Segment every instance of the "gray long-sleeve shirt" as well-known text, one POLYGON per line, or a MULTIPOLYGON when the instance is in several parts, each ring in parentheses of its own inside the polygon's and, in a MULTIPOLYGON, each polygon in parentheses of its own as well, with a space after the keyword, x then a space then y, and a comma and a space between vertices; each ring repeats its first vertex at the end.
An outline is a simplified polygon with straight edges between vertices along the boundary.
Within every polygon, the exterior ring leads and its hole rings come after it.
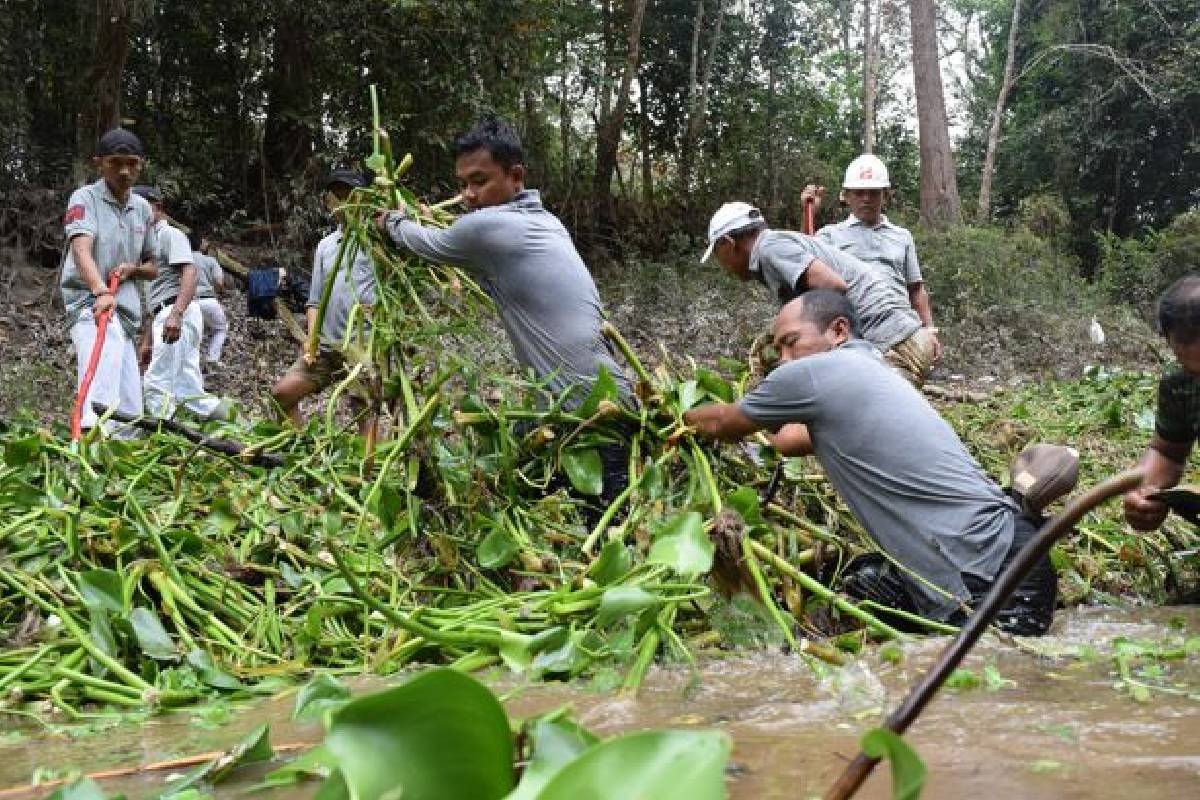
MULTIPOLYGON (((806 424, 818 459, 834 487, 878 544, 900 563, 957 600, 970 601, 962 574, 993 580, 1013 540, 1016 508, 969 454, 957 435, 920 393, 887 367, 870 344, 857 338, 833 350, 782 364, 740 401, 740 408, 753 422, 773 430, 793 421, 806 424)), ((922 614, 945 620, 958 606, 953 600, 910 576, 906 582, 922 614)))
POLYGON ((631 395, 629 382, 616 363, 601 330, 603 308, 594 282, 561 221, 543 207, 537 190, 524 190, 508 203, 475 211, 457 219, 447 230, 426 227, 395 212, 387 217, 388 234, 399 246, 426 260, 458 266, 472 273, 495 303, 519 363, 529 368, 557 394, 572 388, 576 402, 583 399, 603 367, 610 373, 626 399, 631 395))

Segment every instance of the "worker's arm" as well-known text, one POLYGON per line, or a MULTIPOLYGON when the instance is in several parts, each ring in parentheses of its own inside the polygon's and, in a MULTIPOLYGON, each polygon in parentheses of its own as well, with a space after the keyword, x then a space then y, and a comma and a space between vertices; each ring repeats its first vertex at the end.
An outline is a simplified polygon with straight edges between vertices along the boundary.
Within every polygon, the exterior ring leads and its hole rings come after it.
POLYGON ((143 261, 139 264, 125 263, 119 267, 121 274, 121 282, 129 280, 152 280, 157 277, 158 271, 156 263, 153 259, 143 261))
POLYGON ((829 289, 843 293, 847 292, 848 286, 841 276, 828 265, 819 259, 813 257, 801 279, 804 283, 805 290, 818 289, 829 289))
POLYGON ((736 441, 760 429, 760 426, 755 423, 734 403, 721 403, 701 406, 684 414, 684 422, 700 436, 725 441, 736 441))
POLYGON ((778 452, 784 456, 805 456, 813 453, 813 447, 807 426, 800 423, 793 423, 783 426, 776 434, 768 434, 768 439, 778 452))
POLYGON ((942 355, 943 348, 938 337, 937 327, 934 325, 930 297, 923 281, 921 282, 909 283, 907 287, 911 306, 915 311, 923 326, 930 329, 933 340, 934 352, 934 359, 939 361, 942 355))
POLYGON ((195 264, 190 263, 178 265, 181 272, 181 279, 180 288, 170 312, 164 322, 162 336, 164 343, 173 343, 179 339, 182 331, 182 318, 193 298, 197 281, 195 264))
POLYGON ((94 236, 87 234, 80 234, 73 237, 70 242, 72 256, 81 279, 95 297, 93 312, 96 316, 112 308, 115 304, 115 297, 109 291, 98 266, 95 261, 92 254, 94 236))
POLYGON ((1161 526, 1168 512, 1167 506, 1163 502, 1148 497, 1156 492, 1177 485, 1183 476, 1186 462, 1192 448, 1192 442, 1171 442, 1156 434, 1139 464, 1146 474, 1141 486, 1127 493, 1122 500, 1126 519, 1134 529, 1146 531, 1154 530, 1161 526))

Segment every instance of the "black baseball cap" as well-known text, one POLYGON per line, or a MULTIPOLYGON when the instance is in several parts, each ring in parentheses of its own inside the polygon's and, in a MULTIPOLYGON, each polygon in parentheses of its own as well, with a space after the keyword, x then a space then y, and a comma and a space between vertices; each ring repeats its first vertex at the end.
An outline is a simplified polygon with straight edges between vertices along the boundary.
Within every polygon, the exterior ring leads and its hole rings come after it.
POLYGON ((163 202, 161 193, 159 189, 153 186, 147 185, 134 185, 132 192, 142 197, 152 204, 160 204, 163 202))
POLYGON ((355 188, 363 188, 367 185, 364 176, 359 172, 347 169, 334 169, 329 174, 324 183, 324 188, 328 188, 336 184, 343 184, 355 188))
POLYGON ((144 158, 145 152, 141 141, 133 132, 120 128, 115 128, 105 133, 99 140, 97 147, 96 154, 101 157, 111 155, 133 155, 144 158))

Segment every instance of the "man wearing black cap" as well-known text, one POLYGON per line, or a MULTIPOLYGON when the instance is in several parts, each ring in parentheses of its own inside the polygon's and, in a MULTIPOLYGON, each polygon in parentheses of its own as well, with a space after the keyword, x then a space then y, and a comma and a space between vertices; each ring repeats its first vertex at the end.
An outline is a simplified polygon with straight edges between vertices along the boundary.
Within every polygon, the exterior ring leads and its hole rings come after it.
MULTIPOLYGON (((309 364, 302 353, 274 386, 271 395, 282 411, 295 425, 301 425, 303 420, 298 407, 301 400, 345 378, 348 373, 343 347, 350 342, 365 344, 369 336, 369 322, 366 313, 353 314, 356 304, 368 309, 375 303, 376 279, 373 264, 364 250, 350 242, 342 258, 350 263, 337 263, 344 230, 344 216, 340 208, 354 189, 365 187, 365 181, 359 173, 348 170, 333 170, 326 182, 321 202, 337 221, 337 229, 322 239, 315 250, 309 297, 306 306, 307 324, 310 330, 316 324, 317 312, 325 285, 331 279, 334 283, 320 333, 320 347, 316 361, 309 364), (350 331, 352 316, 356 323, 350 331)), ((362 400, 356 396, 352 387, 350 400, 361 434, 366 435, 373 423, 362 400)))
POLYGON ((149 364, 143 379, 146 410, 157 417, 171 417, 180 403, 203 419, 230 417, 230 407, 205 391, 199 360, 199 349, 203 334, 203 321, 198 304, 192 302, 198 281, 190 244, 185 234, 167 222, 161 191, 151 186, 136 186, 133 191, 147 200, 153 209, 157 246, 156 251, 157 273, 148 290, 148 304, 152 319, 141 344, 142 358, 149 352, 149 364))
POLYGON ((142 325, 141 294, 135 282, 154 278, 157 270, 153 259, 156 241, 151 209, 145 200, 131 193, 145 161, 142 142, 131 132, 118 128, 101 136, 92 162, 102 178, 75 191, 71 196, 63 221, 68 246, 64 256, 60 285, 72 341, 76 350, 78 379, 81 384, 96 340, 96 316, 115 308, 117 324, 108 327, 89 394, 82 407, 81 427, 92 428, 97 420, 92 408, 93 402, 136 416, 143 412, 142 388, 135 343, 142 325), (119 275, 119 285, 115 292, 108 288, 111 275, 119 275))

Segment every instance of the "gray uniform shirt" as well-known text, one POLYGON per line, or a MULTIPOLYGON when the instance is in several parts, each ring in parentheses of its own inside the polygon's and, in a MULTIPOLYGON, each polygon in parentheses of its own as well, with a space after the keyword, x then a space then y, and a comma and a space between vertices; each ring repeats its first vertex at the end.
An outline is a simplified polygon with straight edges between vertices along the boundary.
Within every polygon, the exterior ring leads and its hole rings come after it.
POLYGON ((201 299, 216 298, 215 285, 220 282, 223 276, 223 272, 217 259, 197 251, 192 251, 192 263, 196 265, 197 280, 195 297, 201 299))
POLYGON ((783 304, 797 296, 796 285, 815 258, 827 265, 846 282, 848 298, 855 309, 863 338, 885 352, 910 336, 922 325, 912 308, 907 294, 889 280, 885 280, 867 265, 845 252, 832 248, 813 237, 794 232, 767 229, 759 235, 751 252, 749 263, 750 272, 763 282, 783 304))
POLYGON ((823 242, 851 255, 872 267, 907 291, 908 285, 924 283, 913 238, 909 231, 891 223, 882 215, 879 223, 874 228, 852 215, 842 222, 824 227, 815 235, 823 242))
POLYGON ((157 277, 150 283, 148 294, 148 303, 152 312, 165 302, 177 296, 181 288, 183 267, 192 263, 193 256, 187 237, 179 230, 173 227, 165 220, 160 220, 155 227, 157 234, 156 258, 158 269, 157 277))
MULTIPOLYGON (((344 340, 354 305, 373 306, 376 301, 376 278, 373 265, 368 255, 360 248, 355 248, 355 257, 349 265, 336 263, 344 232, 340 227, 319 241, 314 254, 309 296, 306 305, 309 309, 319 307, 325 284, 337 267, 335 281, 322 325, 320 338, 323 344, 339 347, 344 340)), ((345 253, 349 253, 352 243, 348 243, 345 253)), ((369 326, 364 321, 362 330, 367 330, 369 326)))
MULTIPOLYGON (((816 455, 833 486, 878 544, 902 565, 959 600, 970 601, 961 573, 993 580, 1012 542, 1016 508, 969 454, 955 433, 918 391, 886 366, 872 346, 857 338, 833 350, 780 365, 738 404, 753 422, 773 430, 793 421, 807 424, 816 455)), ((908 586, 922 615, 945 620, 958 604, 909 576, 908 586)))
MULTIPOLYGON (((139 264, 154 257, 156 237, 153 226, 153 212, 145 199, 132 193, 124 203, 119 203, 103 179, 73 191, 64 218, 64 231, 68 241, 79 235, 92 235, 92 255, 103 281, 107 284, 110 273, 122 263, 139 264)), ((61 274, 60 287, 69 326, 75 324, 83 310, 94 307, 95 299, 80 273, 68 243, 61 274)), ((116 315, 128 337, 136 337, 141 324, 142 315, 140 281, 123 281, 116 294, 116 315)))
POLYGON ((388 218, 388 231, 395 242, 416 255, 430 261, 458 266, 472 272, 495 303, 520 365, 528 367, 557 394, 575 386, 578 401, 590 390, 601 367, 608 370, 625 398, 631 397, 629 382, 618 367, 601 332, 602 307, 594 281, 561 221, 543 207, 537 190, 524 190, 508 203, 467 213, 445 230, 424 227, 395 213, 388 218))

